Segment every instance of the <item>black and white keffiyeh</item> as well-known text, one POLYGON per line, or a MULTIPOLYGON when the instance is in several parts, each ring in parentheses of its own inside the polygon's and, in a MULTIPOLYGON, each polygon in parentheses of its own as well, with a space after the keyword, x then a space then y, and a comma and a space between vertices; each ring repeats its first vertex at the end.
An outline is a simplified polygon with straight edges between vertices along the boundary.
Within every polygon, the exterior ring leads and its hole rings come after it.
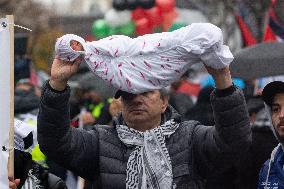
POLYGON ((22 189, 46 189, 46 187, 44 185, 42 180, 40 179, 42 178, 41 173, 40 174, 42 168, 39 166, 40 165, 34 164, 30 170, 29 169, 27 177, 25 181, 25 182, 21 188, 22 189))
POLYGON ((165 142, 165 138, 170 137, 170 135, 174 133, 179 126, 179 123, 177 123, 172 119, 159 126, 153 129, 142 132, 136 130, 128 127, 124 125, 117 125, 116 128, 120 139, 124 144, 133 146, 132 145, 136 146, 134 151, 131 153, 127 163, 127 168, 126 189, 170 189, 174 188, 172 168, 171 161, 165 142))

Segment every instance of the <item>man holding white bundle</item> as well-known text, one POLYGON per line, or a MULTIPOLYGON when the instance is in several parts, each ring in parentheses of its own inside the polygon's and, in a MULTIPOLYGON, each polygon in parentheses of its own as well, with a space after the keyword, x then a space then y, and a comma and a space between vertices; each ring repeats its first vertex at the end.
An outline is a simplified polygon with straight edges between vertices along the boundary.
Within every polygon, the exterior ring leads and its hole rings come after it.
MULTIPOLYGON (((50 158, 88 180, 93 180, 95 184, 94 188, 113 189, 123 188, 134 189, 160 188, 165 189, 202 188, 207 176, 224 170, 232 165, 239 155, 245 151, 251 142, 249 119, 244 97, 241 91, 233 85, 228 65, 233 58, 228 48, 222 45, 222 37, 220 29, 210 24, 197 24, 192 26, 192 34, 182 32, 184 28, 177 34, 168 33, 147 35, 134 39, 118 36, 111 37, 92 43, 95 51, 88 51, 89 46, 77 40, 76 47, 82 45, 87 63, 94 63, 94 72, 103 78, 103 68, 108 67, 106 74, 115 79, 112 84, 120 89, 115 95, 115 99, 121 97, 122 107, 122 113, 113 121, 113 127, 97 125, 90 132, 69 127, 70 123, 68 105, 70 90, 67 83, 69 78, 76 73, 80 64, 80 48, 75 48, 66 56, 69 61, 65 62, 59 59, 64 59, 62 47, 53 62, 51 72, 51 79, 43 86, 38 123, 38 140, 42 151, 50 158), (164 87, 174 81, 189 66, 197 62, 204 62, 206 69, 213 77, 216 84, 216 88, 211 95, 211 103, 213 108, 216 125, 212 127, 203 126, 198 121, 188 121, 182 122, 180 116, 168 103, 168 94, 164 87), (167 61, 171 69, 161 69, 167 61), (140 72, 144 75, 145 80, 138 80, 140 72), (141 50, 132 47, 142 43, 141 50), (131 83, 131 89, 125 81, 127 78, 131 83), (188 43, 187 47, 178 44, 183 42, 188 43), (163 45, 163 39, 170 38, 163 45), (126 47, 118 51, 116 47, 126 47), (119 77, 121 70, 124 78, 119 77), (150 79, 156 85, 146 81, 150 79), (162 47, 157 48, 152 44, 162 47), (162 39, 159 45, 158 40, 162 39), (161 80, 159 84, 156 80, 161 80)), ((56 43, 64 46, 64 40, 56 43)), ((68 41, 67 46, 73 45, 68 41)))

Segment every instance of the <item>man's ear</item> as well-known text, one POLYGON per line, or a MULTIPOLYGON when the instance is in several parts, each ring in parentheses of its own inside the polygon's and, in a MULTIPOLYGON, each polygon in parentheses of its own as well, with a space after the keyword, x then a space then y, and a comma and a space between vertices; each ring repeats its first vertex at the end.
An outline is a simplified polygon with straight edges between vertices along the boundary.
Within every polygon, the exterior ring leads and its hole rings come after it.
POLYGON ((169 103, 169 97, 164 97, 160 100, 162 100, 162 107, 161 110, 162 108, 162 113, 164 113, 169 103))

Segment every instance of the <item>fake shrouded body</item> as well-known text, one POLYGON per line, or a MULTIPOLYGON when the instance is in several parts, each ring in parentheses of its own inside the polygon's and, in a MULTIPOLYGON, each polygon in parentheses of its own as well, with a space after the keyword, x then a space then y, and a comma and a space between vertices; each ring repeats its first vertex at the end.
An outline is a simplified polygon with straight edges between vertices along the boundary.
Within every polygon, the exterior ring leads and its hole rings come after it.
POLYGON ((85 42, 83 38, 72 34, 68 34, 63 36, 57 40, 55 47, 56 54, 59 59, 70 62, 80 62, 83 57, 92 72, 93 72, 101 78, 117 88, 130 93, 136 94, 165 87, 169 85, 176 80, 192 65, 201 62, 214 69, 221 69, 229 65, 234 58, 227 46, 223 45, 223 39, 221 30, 217 27, 208 23, 199 23, 187 26, 171 32, 158 33, 141 36, 133 39, 129 37, 120 35, 112 36, 97 41, 89 42, 85 42))

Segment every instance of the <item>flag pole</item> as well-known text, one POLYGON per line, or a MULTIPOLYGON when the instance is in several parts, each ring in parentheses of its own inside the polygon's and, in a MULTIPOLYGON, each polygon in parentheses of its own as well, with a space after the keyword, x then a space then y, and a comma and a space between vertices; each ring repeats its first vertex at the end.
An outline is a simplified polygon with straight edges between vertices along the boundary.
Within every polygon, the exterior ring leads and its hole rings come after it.
POLYGON ((9 28, 10 42, 10 53, 9 57, 10 67, 10 110, 10 119, 9 138, 9 149, 8 168, 8 176, 12 178, 14 178, 14 16, 12 15, 6 15, 6 17, 8 21, 9 28))

